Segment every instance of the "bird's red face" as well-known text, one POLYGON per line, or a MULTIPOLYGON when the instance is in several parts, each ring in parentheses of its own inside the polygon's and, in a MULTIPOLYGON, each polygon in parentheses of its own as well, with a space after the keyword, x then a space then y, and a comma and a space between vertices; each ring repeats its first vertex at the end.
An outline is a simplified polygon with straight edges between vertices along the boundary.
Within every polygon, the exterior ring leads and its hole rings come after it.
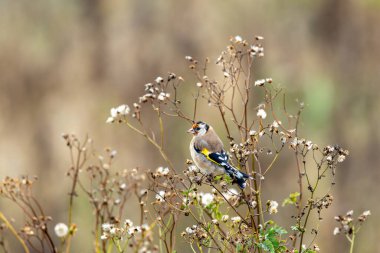
POLYGON ((205 134, 208 130, 209 126, 205 123, 200 121, 195 123, 194 123, 190 129, 186 132, 193 134, 195 136, 201 135, 205 134))
POLYGON ((198 124, 196 123, 195 122, 192 126, 187 132, 193 134, 193 135, 197 135, 197 128, 199 130, 198 124))

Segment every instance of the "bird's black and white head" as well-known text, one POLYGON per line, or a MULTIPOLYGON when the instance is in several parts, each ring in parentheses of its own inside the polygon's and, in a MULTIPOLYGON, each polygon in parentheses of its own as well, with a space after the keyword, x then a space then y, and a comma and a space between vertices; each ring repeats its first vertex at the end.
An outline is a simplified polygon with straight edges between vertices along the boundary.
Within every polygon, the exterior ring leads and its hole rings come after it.
POLYGON ((195 136, 201 136, 205 134, 206 134, 209 129, 209 125, 201 121, 198 121, 192 125, 192 129, 191 127, 187 132, 193 134, 195 136))

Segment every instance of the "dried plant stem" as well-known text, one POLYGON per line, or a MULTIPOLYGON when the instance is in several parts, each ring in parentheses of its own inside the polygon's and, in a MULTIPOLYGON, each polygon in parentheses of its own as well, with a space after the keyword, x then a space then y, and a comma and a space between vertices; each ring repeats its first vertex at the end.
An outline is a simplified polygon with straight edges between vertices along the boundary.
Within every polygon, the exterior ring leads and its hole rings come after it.
MULTIPOLYGON (((214 237, 212 235, 205 225, 200 221, 197 218, 191 210, 189 208, 189 213, 198 224, 202 226, 202 227, 207 233, 213 241, 220 252, 223 252, 221 248, 214 237)), ((201 251, 201 246, 200 249, 201 251)), ((198 246, 199 248, 199 245, 198 246)))
POLYGON ((123 253, 124 252, 123 249, 122 249, 120 244, 120 240, 116 239, 112 239, 113 243, 115 244, 117 249, 119 253, 123 253))
POLYGON ((8 251, 5 244, 4 237, 5 236, 1 235, 0 240, 0 247, 1 247, 3 251, 1 252, 5 253, 8 253, 8 251))
MULTIPOLYGON (((215 227, 217 227, 219 232, 225 237, 226 237, 226 234, 224 230, 218 225, 215 227)), ((211 220, 212 219, 212 215, 210 213, 206 212, 205 212, 208 216, 211 220)))
MULTIPOLYGON (((95 229, 94 233, 95 235, 95 251, 96 253, 100 253, 101 252, 99 240, 100 237, 99 232, 98 226, 96 226, 95 229)), ((97 221, 96 222, 97 224, 97 221)))
MULTIPOLYGON (((296 146, 294 155, 295 153, 296 164, 298 175, 299 193, 298 206, 297 204, 298 210, 298 219, 299 219, 298 223, 298 227, 302 226, 301 225, 301 219, 303 204, 303 187, 302 174, 299 162, 298 155, 299 155, 298 146, 297 148, 296 146)), ((297 138, 298 134, 298 126, 302 110, 300 108, 297 113, 296 121, 295 126, 295 135, 297 138)), ((301 253, 302 248, 302 244, 304 232, 301 235, 301 240, 299 249, 301 253)), ((296 238, 293 243, 295 245, 297 238, 296 238)))
POLYGON ((163 235, 162 232, 161 226, 159 224, 158 228, 159 234, 159 239, 160 237, 159 242, 159 246, 160 252, 163 252, 163 248, 162 241, 164 240, 161 239, 163 235))
POLYGON ((113 249, 113 243, 109 243, 108 246, 107 250, 104 249, 104 252, 109 253, 111 253, 113 249))
MULTIPOLYGON (((74 198, 76 194, 76 188, 78 181, 78 177, 79 171, 84 162, 85 158, 82 162, 82 152, 83 147, 87 145, 88 138, 87 136, 82 147, 80 144, 77 149, 78 149, 78 153, 76 158, 75 165, 73 162, 74 174, 73 183, 71 188, 70 195, 69 205, 68 224, 71 225, 72 223, 72 214, 73 208, 74 198)), ((70 148, 70 149, 72 153, 72 148, 70 148)))
POLYGON ((216 188, 211 182, 211 185, 224 199, 228 204, 235 212, 242 220, 245 224, 249 226, 250 225, 246 220, 238 211, 227 199, 218 188, 216 188))
POLYGON ((349 253, 353 253, 354 251, 354 247, 356 232, 354 227, 353 230, 352 237, 350 238, 347 234, 346 236, 348 240, 350 243, 350 249, 349 253))
POLYGON ((313 203, 314 194, 322 177, 325 173, 328 170, 326 169, 322 172, 321 176, 318 176, 317 180, 315 183, 314 187, 312 187, 311 192, 309 204, 307 213, 302 227, 300 226, 301 220, 301 218, 299 222, 299 227, 301 230, 300 240, 300 244, 299 249, 301 253, 301 251, 304 237, 305 231, 306 233, 306 228, 311 212, 312 211, 314 202, 313 203))
POLYGON ((160 131, 160 146, 163 147, 164 143, 164 130, 163 123, 159 108, 158 107, 157 113, 159 121, 160 131))
MULTIPOLYGON (((258 187, 257 180, 257 176, 255 164, 255 158, 256 157, 252 156, 252 172, 255 178, 255 180, 253 181, 255 193, 257 205, 257 209, 258 215, 257 214, 258 220, 257 224, 263 224, 264 222, 264 218, 262 206, 261 197, 261 187, 258 187)), ((260 180, 261 182, 261 179, 260 180)))
POLYGON ((127 126, 137 133, 141 135, 147 139, 153 146, 157 148, 160 153, 162 157, 168 164, 171 169, 175 172, 174 170, 174 166, 166 154, 161 146, 153 139, 146 133, 138 129, 128 122, 126 122, 127 126))
POLYGON ((197 110, 198 100, 200 95, 200 91, 201 90, 197 89, 197 94, 198 95, 194 96, 194 102, 193 117, 193 121, 195 121, 196 117, 197 110))
MULTIPOLYGON (((304 224, 302 228, 300 226, 301 232, 300 241, 299 252, 301 252, 302 248, 303 241, 304 237, 304 234, 306 230, 306 225, 312 209, 312 205, 313 205, 312 201, 310 201, 308 211, 305 219, 304 224)), ((313 197, 314 196, 311 196, 311 200, 313 197)))
MULTIPOLYGON (((166 223, 166 225, 164 222, 162 223, 165 227, 164 231, 162 232, 162 236, 164 239, 165 247, 168 253, 172 252, 172 247, 171 242, 172 244, 172 237, 171 239, 172 233, 172 231, 169 226, 172 222, 172 219, 174 223, 174 216, 172 215, 170 215, 169 219, 166 223), (168 245, 167 238, 167 234, 169 231, 170 229, 170 241, 168 245)), ((161 243, 161 240, 160 241, 161 243)))
POLYGON ((197 243, 198 248, 200 252, 201 253, 203 253, 203 249, 201 244, 198 242, 197 243))
POLYGON ((175 235, 174 231, 175 233, 176 222, 176 218, 174 214, 172 212, 173 221, 170 231, 170 252, 172 252, 175 247, 175 235))
POLYGON ((26 253, 29 253, 29 250, 26 245, 24 240, 20 237, 15 229, 12 225, 7 219, 1 211, 0 213, 0 220, 1 220, 6 224, 7 228, 9 228, 12 233, 17 239, 19 241, 23 248, 26 253))
MULTIPOLYGON (((247 75, 245 81, 245 88, 246 94, 244 102, 244 125, 246 130, 245 133, 245 140, 246 138, 247 140, 249 131, 247 131, 248 127, 248 107, 250 95, 250 87, 249 89, 250 83, 251 73, 252 59, 248 57, 247 60, 248 68, 247 75)), ((244 70, 243 66, 239 69, 244 70)), ((241 62, 239 62, 240 64, 241 66, 241 62)))
POLYGON ((71 237, 70 233, 67 239, 66 249, 66 253, 70 253, 71 244, 71 240, 72 236, 71 237))
MULTIPOLYGON (((78 184, 79 180, 79 171, 80 169, 84 164, 86 160, 86 151, 82 151, 87 144, 89 139, 87 135, 82 145, 78 142, 76 148, 78 153, 77 154, 76 160, 74 162, 73 146, 70 147, 70 154, 72 165, 74 169, 74 173, 71 190, 70 193, 68 215, 68 224, 71 229, 72 226, 72 216, 73 212, 74 198, 76 195, 76 188, 78 184)), ((70 232, 67 238, 66 253, 70 253, 71 241, 73 234, 74 233, 70 232)))
POLYGON ((218 108, 224 124, 225 128, 227 132, 227 136, 230 141, 234 140, 233 139, 230 133, 230 131, 227 124, 225 117, 225 113, 222 107, 221 106, 220 104, 218 108))
POLYGON ((265 176, 270 170, 273 166, 279 156, 279 152, 276 152, 276 154, 272 161, 265 171, 264 170, 263 176, 265 176))
POLYGON ((51 245, 52 251, 54 253, 56 253, 57 252, 53 241, 48 232, 47 228, 46 226, 43 230, 44 236, 46 236, 48 240, 50 247, 51 245))
MULTIPOLYGON (((300 167, 298 157, 298 150, 296 147, 295 155, 297 171, 298 171, 298 179, 299 191, 300 195, 299 196, 297 208, 298 208, 298 227, 302 226, 301 225, 301 218, 303 203, 303 185, 301 168, 300 167)), ((302 246, 303 235, 301 238, 300 249, 301 252, 302 246)), ((293 243, 295 245, 297 240, 296 238, 293 243)))
POLYGON ((190 246, 193 252, 196 253, 197 253, 192 244, 191 242, 190 245, 190 246))

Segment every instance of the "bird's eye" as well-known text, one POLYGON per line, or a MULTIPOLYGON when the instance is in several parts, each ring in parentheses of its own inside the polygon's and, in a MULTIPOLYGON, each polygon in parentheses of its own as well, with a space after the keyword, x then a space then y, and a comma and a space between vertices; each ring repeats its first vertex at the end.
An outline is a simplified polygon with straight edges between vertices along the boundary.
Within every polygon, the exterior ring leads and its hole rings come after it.
POLYGON ((196 127, 195 130, 198 131, 200 130, 200 127, 196 127))

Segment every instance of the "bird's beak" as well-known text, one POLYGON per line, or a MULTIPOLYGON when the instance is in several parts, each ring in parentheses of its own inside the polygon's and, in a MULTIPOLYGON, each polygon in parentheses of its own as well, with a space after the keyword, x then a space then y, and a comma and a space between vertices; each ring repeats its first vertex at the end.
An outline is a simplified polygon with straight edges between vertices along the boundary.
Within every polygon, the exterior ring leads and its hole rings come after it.
POLYGON ((193 128, 189 128, 191 129, 187 130, 187 133, 195 134, 195 132, 193 128))

